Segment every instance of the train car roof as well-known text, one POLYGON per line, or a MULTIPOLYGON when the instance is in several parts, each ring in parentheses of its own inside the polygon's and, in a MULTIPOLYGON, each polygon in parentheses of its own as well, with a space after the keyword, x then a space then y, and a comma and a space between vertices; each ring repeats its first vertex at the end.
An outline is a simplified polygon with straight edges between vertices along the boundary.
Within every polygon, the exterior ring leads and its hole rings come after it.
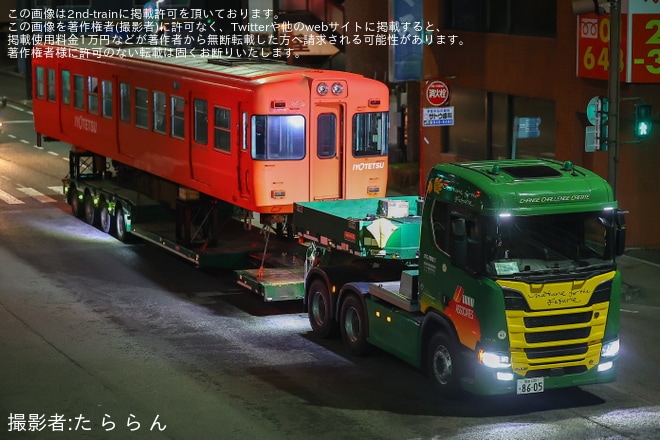
MULTIPOLYGON (((325 71, 322 70, 290 65, 278 60, 246 56, 242 57, 210 57, 185 51, 185 56, 176 56, 177 48, 151 45, 135 45, 131 44, 115 45, 85 44, 70 45, 62 44, 40 44, 41 50, 45 50, 49 47, 55 48, 54 58, 58 58, 57 52, 58 48, 79 53, 84 50, 90 52, 89 59, 127 59, 142 63, 158 64, 178 69, 194 70, 214 74, 218 74, 238 79, 253 80, 281 75, 294 72, 314 72, 313 77, 325 71), (158 57, 159 52, 162 56, 158 57)), ((342 76, 347 74, 363 77, 354 73, 342 72, 342 76)))

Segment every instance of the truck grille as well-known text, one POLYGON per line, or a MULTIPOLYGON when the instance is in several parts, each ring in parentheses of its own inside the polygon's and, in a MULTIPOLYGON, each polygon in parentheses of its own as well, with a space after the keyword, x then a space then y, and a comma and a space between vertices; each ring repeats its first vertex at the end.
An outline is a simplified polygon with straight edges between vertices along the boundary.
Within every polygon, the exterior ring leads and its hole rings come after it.
POLYGON ((511 360, 514 371, 527 377, 546 375, 556 376, 586 371, 590 367, 598 364, 612 289, 612 280, 608 279, 594 288, 587 303, 582 302, 580 306, 538 310, 532 310, 522 292, 503 286, 504 298, 511 350, 511 360))

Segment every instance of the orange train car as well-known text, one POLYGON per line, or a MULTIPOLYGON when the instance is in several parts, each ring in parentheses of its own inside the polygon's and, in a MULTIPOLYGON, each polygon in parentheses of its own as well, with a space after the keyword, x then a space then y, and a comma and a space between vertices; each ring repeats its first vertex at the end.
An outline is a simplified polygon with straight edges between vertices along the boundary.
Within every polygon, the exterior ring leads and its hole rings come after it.
POLYGON ((387 183, 387 145, 389 90, 383 83, 355 74, 338 71, 303 69, 277 62, 244 58, 211 58, 178 53, 166 48, 125 46, 121 47, 101 47, 42 44, 34 47, 32 61, 34 123, 39 143, 44 137, 70 143, 76 151, 85 151, 151 174, 247 210, 264 214, 291 214, 294 202, 330 199, 350 199, 385 196, 387 183))

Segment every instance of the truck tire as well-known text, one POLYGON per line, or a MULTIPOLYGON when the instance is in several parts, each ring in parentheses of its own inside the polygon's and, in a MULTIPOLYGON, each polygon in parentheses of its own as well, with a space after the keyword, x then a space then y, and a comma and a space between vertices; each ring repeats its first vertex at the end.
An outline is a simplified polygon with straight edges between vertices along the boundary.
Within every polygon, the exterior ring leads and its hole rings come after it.
POLYGON ((427 372, 434 384, 441 392, 446 397, 455 398, 460 396, 460 381, 461 371, 459 355, 454 342, 446 333, 437 333, 430 339, 427 349, 427 372))
POLYGON ((108 205, 104 198, 99 204, 98 212, 99 216, 99 229, 105 233, 109 233, 111 228, 112 223, 112 219, 108 209, 108 205))
POLYGON ((363 355, 368 351, 367 332, 367 320, 362 302, 356 295, 349 295, 342 304, 340 315, 340 327, 343 342, 354 355, 363 355))
POLYGON ((126 224, 124 216, 124 210, 121 205, 117 205, 115 212, 115 228, 114 230, 116 238, 122 242, 127 242, 128 238, 128 233, 126 230, 126 224))
POLYGON ((313 331, 318 337, 327 338, 336 335, 336 323, 333 319, 332 313, 333 307, 333 302, 326 283, 322 279, 317 279, 312 282, 309 290, 308 303, 308 317, 313 331))
POLYGON ((84 216, 85 222, 91 225, 95 225, 96 215, 96 209, 94 203, 93 197, 90 192, 86 192, 84 196, 83 204, 84 210, 84 216))
POLYGON ((82 211, 79 198, 77 189, 75 185, 71 185, 68 190, 68 195, 69 203, 71 207, 72 215, 77 218, 81 218, 82 214, 82 211))

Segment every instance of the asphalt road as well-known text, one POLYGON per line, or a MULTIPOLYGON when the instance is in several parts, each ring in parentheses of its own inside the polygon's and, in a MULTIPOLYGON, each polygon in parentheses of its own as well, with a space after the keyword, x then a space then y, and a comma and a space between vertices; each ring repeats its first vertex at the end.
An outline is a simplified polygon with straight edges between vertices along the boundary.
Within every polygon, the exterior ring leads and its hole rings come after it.
POLYGON ((14 102, 4 113, 8 128, 0 137, 0 439, 293 439, 302 438, 333 439, 569 439, 656 439, 660 430, 660 383, 656 380, 660 356, 657 344, 660 315, 658 307, 632 302, 624 304, 622 316, 622 350, 619 379, 614 383, 521 397, 472 398, 449 402, 435 395, 422 373, 381 351, 367 357, 349 356, 338 340, 320 341, 313 338, 300 302, 268 304, 233 283, 230 272, 200 270, 162 250, 142 242, 126 245, 72 217, 61 193, 61 178, 67 173, 67 145, 52 143, 36 149, 27 109, 14 102))

